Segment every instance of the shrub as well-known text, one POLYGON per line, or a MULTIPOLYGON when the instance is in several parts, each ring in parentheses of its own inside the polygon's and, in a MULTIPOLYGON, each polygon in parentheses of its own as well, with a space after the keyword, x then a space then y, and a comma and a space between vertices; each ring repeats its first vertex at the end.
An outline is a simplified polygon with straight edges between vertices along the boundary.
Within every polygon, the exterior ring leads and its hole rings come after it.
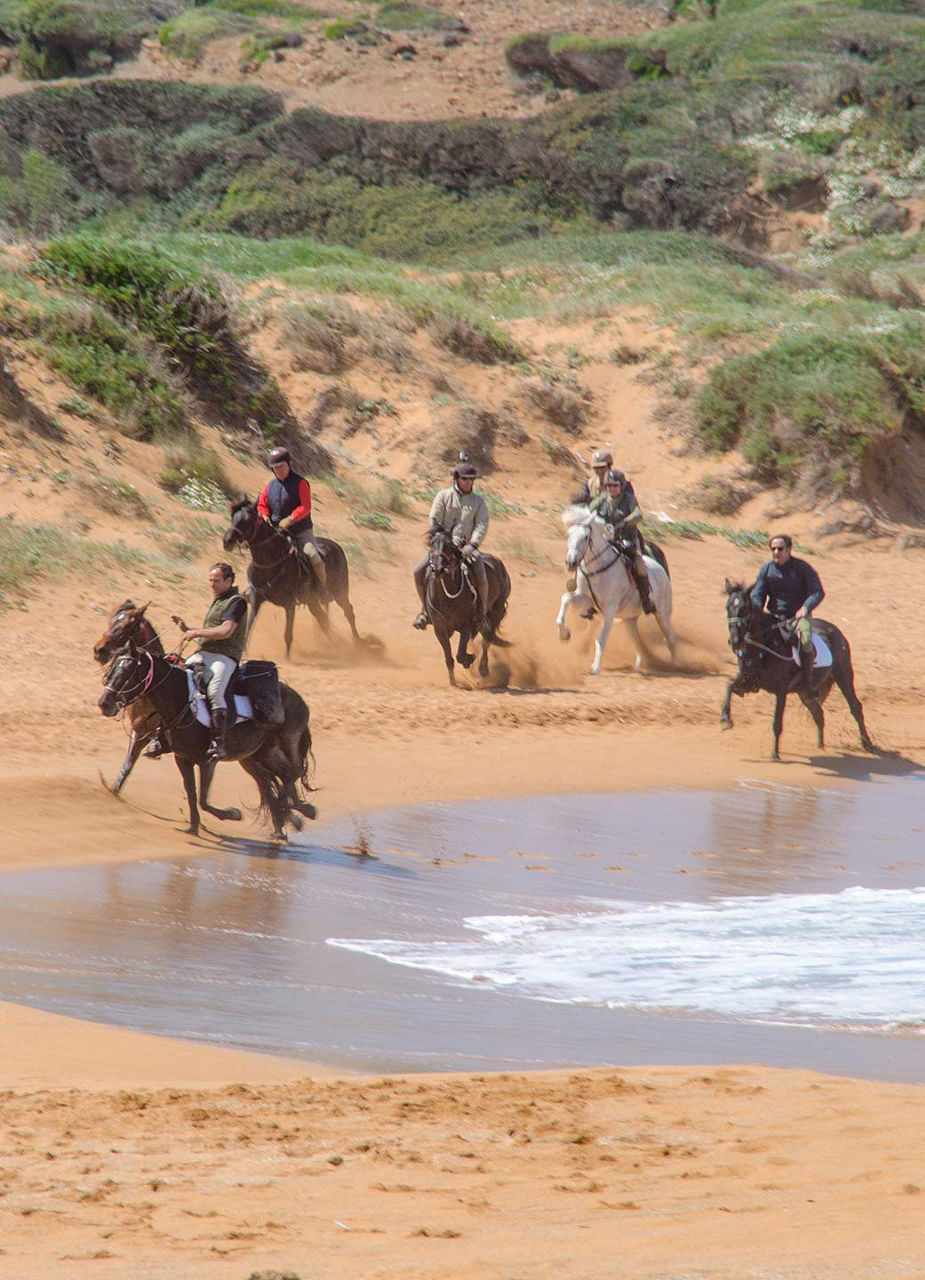
POLYGON ((136 52, 144 36, 152 33, 165 12, 179 12, 182 0, 119 0, 118 5, 104 0, 7 0, 0 10, 0 25, 9 37, 19 41, 19 59, 22 72, 28 78, 46 79, 69 75, 97 74, 107 69, 114 60, 130 56, 136 52))
POLYGON ((28 148, 21 156, 19 178, 0 178, 0 215, 6 216, 12 222, 27 226, 34 234, 40 235, 59 232, 73 216, 75 208, 69 172, 65 167, 36 148, 28 148))
POLYGON ((375 21, 377 26, 389 30, 407 31, 428 30, 459 30, 464 28, 464 23, 457 17, 433 6, 417 3, 408 3, 403 0, 389 0, 377 10, 375 21))
POLYGON ((244 348, 234 329, 230 308, 220 289, 210 278, 179 271, 158 250, 138 244, 87 236, 52 242, 41 251, 40 260, 50 276, 82 286, 118 317, 135 323, 166 350, 182 369, 196 392, 224 423, 247 429, 253 421, 270 441, 296 429, 288 404, 272 377, 244 348))
POLYGON ((158 31, 158 40, 168 53, 189 63, 198 64, 208 44, 214 40, 247 32, 252 26, 251 19, 243 14, 224 7, 213 6, 189 10, 165 23, 158 31))
POLYGON ((885 335, 843 335, 822 330, 785 337, 760 353, 733 357, 714 369, 695 406, 696 428, 703 442, 712 449, 728 449, 737 444, 763 480, 795 483, 804 469, 849 491, 858 483, 861 461, 876 454, 922 411, 917 384, 924 370, 919 326, 912 324, 885 335))

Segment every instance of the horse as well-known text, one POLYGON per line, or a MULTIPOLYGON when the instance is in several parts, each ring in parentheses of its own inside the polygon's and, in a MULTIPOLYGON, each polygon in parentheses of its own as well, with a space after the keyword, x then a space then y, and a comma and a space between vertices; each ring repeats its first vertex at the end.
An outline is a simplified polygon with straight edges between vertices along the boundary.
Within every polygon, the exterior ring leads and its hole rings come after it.
MULTIPOLYGON (((248 635, 262 604, 266 601, 283 608, 286 614, 285 641, 287 660, 291 650, 295 609, 298 604, 306 604, 325 634, 329 634, 327 604, 322 602, 317 579, 310 564, 301 553, 292 554, 293 544, 287 535, 260 517, 256 503, 245 497, 231 506, 231 524, 223 536, 223 547, 227 552, 242 544, 249 546, 252 559, 247 571, 249 608, 248 635)), ((355 615, 349 597, 349 577, 346 556, 341 546, 332 539, 318 538, 317 543, 324 560, 329 591, 344 613, 355 643, 364 643, 356 628, 355 615)))
MULTIPOLYGON (((738 659, 738 673, 728 684, 721 715, 721 728, 732 729, 731 698, 762 690, 773 693, 776 699, 773 723, 773 760, 780 760, 779 748, 787 696, 800 669, 792 653, 793 641, 791 628, 757 606, 751 601, 751 587, 725 580, 726 610, 730 646, 738 659)), ((822 705, 836 683, 839 687, 858 726, 861 746, 867 752, 877 751, 866 730, 862 705, 856 694, 850 647, 845 635, 832 623, 812 618, 812 633, 823 640, 831 654, 831 665, 813 667, 811 690, 795 688, 803 704, 809 711, 817 729, 818 748, 824 748, 824 717, 822 705)))
MULTIPOLYGON (((567 642, 572 634, 565 620, 568 605, 579 604, 586 610, 599 609, 603 620, 595 644, 595 655, 588 674, 600 674, 604 651, 614 619, 618 618, 624 623, 636 650, 635 668, 642 669, 644 654, 636 620, 643 611, 638 589, 631 570, 632 551, 619 549, 607 538, 605 521, 582 506, 573 506, 564 513, 563 520, 567 527, 566 567, 577 572, 576 590, 563 593, 556 622, 560 639, 567 642)), ((671 624, 672 587, 666 568, 647 554, 644 558, 649 578, 651 598, 655 606, 655 617, 673 660, 678 640, 671 624)))
MULTIPOLYGON (((148 606, 136 606, 132 600, 125 600, 113 614, 104 633, 93 647, 94 660, 104 666, 133 641, 139 649, 159 656, 164 656, 164 650, 158 635, 145 615, 148 606)), ((160 724, 159 715, 148 698, 140 698, 127 708, 130 731, 128 750, 114 784, 109 788, 114 795, 118 795, 142 752, 155 736, 160 724)))
MULTIPOLYGON (((207 802, 216 762, 208 758, 212 737, 211 728, 199 722, 190 703, 187 669, 178 663, 138 648, 131 641, 126 652, 116 656, 107 674, 107 682, 98 704, 103 715, 109 717, 144 698, 154 707, 181 774, 189 809, 188 835, 198 836, 200 823, 199 807, 221 820, 239 821, 242 815, 238 808, 218 809, 207 802), (199 771, 198 807, 195 780, 195 766, 199 771)), ((270 726, 250 720, 238 721, 229 727, 226 742, 229 760, 236 760, 258 785, 262 810, 272 817, 274 838, 283 838, 286 821, 301 830, 302 816, 314 819, 317 810, 303 798, 300 788, 308 786, 308 758, 312 749, 308 708, 298 692, 281 682, 279 686, 284 714, 282 725, 270 726)))
MULTIPOLYGON (((478 633, 478 601, 476 588, 464 566, 461 554, 447 530, 437 527, 428 534, 429 553, 424 582, 424 610, 442 648, 451 687, 457 687, 450 638, 456 632, 459 636, 455 661, 467 670, 475 660, 475 655, 468 652, 469 638, 478 633)), ((497 635, 497 631, 506 614, 511 587, 510 576, 502 561, 493 555, 482 553, 488 585, 487 616, 491 627, 482 633, 483 645, 478 671, 482 679, 489 675, 488 646, 510 647, 508 642, 497 635)))

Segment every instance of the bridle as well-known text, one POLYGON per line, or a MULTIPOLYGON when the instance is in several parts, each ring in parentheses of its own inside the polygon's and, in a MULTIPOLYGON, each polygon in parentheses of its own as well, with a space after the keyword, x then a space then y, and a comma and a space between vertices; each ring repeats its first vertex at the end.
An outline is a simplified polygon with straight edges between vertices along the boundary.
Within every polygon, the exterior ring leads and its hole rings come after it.
POLYGON ((447 588, 445 576, 451 563, 451 558, 446 548, 446 534, 442 543, 439 547, 431 545, 428 557, 429 567, 442 588, 445 597, 450 600, 458 599, 466 587, 467 581, 465 573, 460 570, 460 585, 458 591, 452 592, 447 588))
POLYGON ((163 680, 153 687, 153 681, 155 668, 154 657, 146 651, 142 651, 137 656, 127 655, 118 656, 107 674, 108 680, 103 689, 113 694, 118 707, 124 708, 143 697, 153 688, 159 687, 163 680), (119 664, 129 662, 134 664, 142 657, 146 659, 148 663, 147 675, 136 683, 116 689, 111 681, 114 673, 119 664))
MULTIPOLYGON (((261 593, 267 592, 275 583, 291 560, 290 548, 292 544, 283 531, 269 524, 267 536, 262 539, 257 538, 261 523, 256 506, 249 504, 247 508, 242 507, 234 513, 228 533, 234 535, 227 550, 245 543, 250 547, 254 567, 258 567, 262 570, 273 570, 270 576, 261 582, 258 589, 261 593), (283 556, 271 561, 258 561, 254 556, 254 548, 269 541, 273 535, 282 537, 287 546, 283 556), (244 529, 237 521, 242 512, 246 512, 248 527, 244 529)), ((294 558, 300 576, 307 574, 307 569, 300 554, 294 558)))
MULTIPOLYGON (((745 659, 744 647, 747 646, 786 662, 792 661, 790 654, 783 654, 757 640, 750 632, 754 609, 746 593, 738 591, 730 595, 727 605, 727 619, 730 646, 740 659, 745 659), (745 613, 734 613, 729 610, 737 596, 745 613)), ((771 624, 783 637, 786 633, 787 627, 785 620, 776 620, 771 624)))

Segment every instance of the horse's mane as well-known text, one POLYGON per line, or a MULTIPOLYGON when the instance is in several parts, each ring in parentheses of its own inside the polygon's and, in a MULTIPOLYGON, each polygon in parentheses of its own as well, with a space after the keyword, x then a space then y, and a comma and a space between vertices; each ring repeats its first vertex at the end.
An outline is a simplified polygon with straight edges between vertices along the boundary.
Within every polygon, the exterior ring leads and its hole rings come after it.
POLYGON ((729 595, 738 592, 744 592, 750 597, 755 583, 747 584, 743 581, 731 581, 727 580, 724 589, 724 594, 729 595))
POLYGON ((231 511, 231 515, 233 516, 246 507, 255 505, 255 503, 244 494, 239 500, 232 504, 231 511))
POLYGON ((593 517, 588 506, 583 504, 571 504, 562 512, 562 522, 568 527, 577 524, 587 524, 593 517))

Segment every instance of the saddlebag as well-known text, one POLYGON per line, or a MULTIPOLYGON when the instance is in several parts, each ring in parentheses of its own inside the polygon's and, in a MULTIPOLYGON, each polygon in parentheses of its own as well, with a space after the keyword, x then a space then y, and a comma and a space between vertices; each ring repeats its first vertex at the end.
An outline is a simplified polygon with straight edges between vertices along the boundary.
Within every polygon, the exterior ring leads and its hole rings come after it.
POLYGON ((283 724, 285 718, 280 689, 277 667, 273 662, 251 660, 241 664, 235 674, 234 683, 235 691, 249 698, 252 706, 254 722, 270 726, 277 726, 283 724))

